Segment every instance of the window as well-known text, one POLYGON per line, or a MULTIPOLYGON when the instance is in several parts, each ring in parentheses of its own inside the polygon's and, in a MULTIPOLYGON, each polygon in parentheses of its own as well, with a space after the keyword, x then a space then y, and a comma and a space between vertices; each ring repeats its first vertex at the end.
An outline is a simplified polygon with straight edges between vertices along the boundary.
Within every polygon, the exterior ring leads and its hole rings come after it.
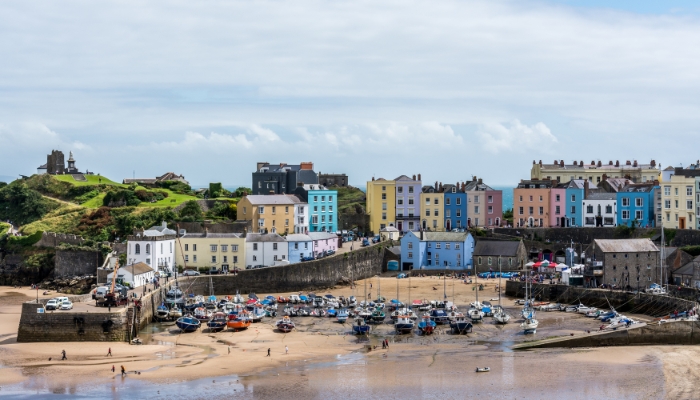
POLYGON ((210 248, 212 252, 216 252, 217 251, 217 247, 219 246, 215 245, 210 245, 210 248))
POLYGON ((386 186, 382 186, 382 191, 386 191, 386 186))
POLYGON ((543 200, 543 196, 539 196, 539 201, 542 202, 543 200))
POLYGON ((193 255, 193 262, 196 263, 197 261, 197 255, 193 255))
POLYGON ((686 209, 691 210, 693 210, 693 201, 691 200, 687 200, 687 202, 686 209))
POLYGON ((522 202, 523 200, 523 196, 519 196, 519 201, 522 202))
POLYGON ((479 257, 478 260, 478 264, 481 265, 482 263, 482 257, 479 257))
POLYGON ((474 206, 474 213, 477 214, 479 213, 479 206, 474 206))
POLYGON ((641 198, 636 198, 635 201, 635 206, 638 207, 643 207, 643 199, 641 198))
POLYGON ((670 186, 664 186, 664 196, 670 196, 671 192, 671 190, 670 186))
POLYGON ((273 257, 274 261, 278 261, 278 256, 276 255, 274 255, 274 259, 273 257))
POLYGON ((257 243, 253 243, 253 250, 256 251, 258 250, 258 245, 257 243))
POLYGON ((253 261, 257 261, 257 256, 255 255, 253 255, 252 259, 253 261))
POLYGON ((575 202, 576 201, 576 197, 575 195, 571 195, 571 202, 575 202))
POLYGON ((397 204, 399 205, 403 205, 403 199, 397 199, 397 204))
POLYGON ((288 214, 289 212, 289 207, 287 206, 285 206, 285 214, 288 214))
POLYGON ((449 210, 446 210, 445 215, 446 218, 450 218, 451 216, 451 210, 447 209, 449 210))
POLYGON ((665 200, 664 201, 664 208, 666 209, 670 209, 671 207, 671 200, 667 199, 665 200))
POLYGON ((605 213, 607 214, 611 214, 613 213, 613 209, 611 205, 607 205, 605 209, 605 213))
POLYGON ((184 260, 185 262, 189 262, 189 257, 186 253, 184 256, 184 260))
POLYGON ((273 250, 277 250, 278 249, 278 245, 277 243, 273 243, 273 250))
POLYGON ((534 213, 534 207, 529 207, 529 215, 533 215, 534 213))
POLYGON ((264 214, 264 206, 260 206, 259 208, 258 206, 258 213, 260 214, 264 214))
POLYGON ((227 256, 223 256, 223 262, 226 263, 228 262, 228 258, 227 256))
POLYGON ((439 212, 438 209, 434 209, 434 215, 435 217, 439 216, 439 212))
POLYGON ((408 252, 408 258, 411 259, 413 258, 413 254, 412 252, 408 252))
POLYGON ((274 216, 276 213, 276 207, 274 206, 272 206, 272 211, 271 211, 274 216))
POLYGON ((414 199, 413 198, 409 198, 408 200, 408 204, 411 205, 415 204, 414 203, 414 199))
POLYGON ((524 213, 524 207, 519 207, 519 215, 523 215, 524 213))
POLYGON ((212 263, 216 263, 217 261, 217 257, 215 256, 211 256, 211 261, 212 263))
POLYGON ((446 243, 445 245, 445 249, 449 250, 450 248, 450 243, 446 243))
POLYGON ((555 213, 556 215, 560 215, 560 206, 556 206, 555 209, 555 213))
POLYGON ((487 202, 489 203, 493 203, 493 196, 489 195, 488 197, 487 195, 487 202))
POLYGON ((487 258, 488 265, 492 265, 492 257, 488 257, 488 260, 487 258))
POLYGON ((408 246, 407 244, 408 249, 413 249, 413 244, 412 242, 408 242, 408 246))
POLYGON ((475 203, 479 203, 479 197, 481 196, 475 195, 474 197, 474 201, 475 203))
POLYGON ((430 211, 431 210, 427 209, 425 211, 425 216, 429 217, 430 215, 430 211))
POLYGON ((456 198, 456 205, 461 205, 461 198, 456 198))
POLYGON ((426 205, 430 205, 430 198, 428 197, 425 198, 425 203, 426 205))
POLYGON ((450 198, 446 198, 445 201, 445 205, 449 206, 450 204, 450 198))
POLYGON ((675 188, 674 189, 674 195, 677 196, 678 196, 679 192, 678 187, 677 187, 675 188))
POLYGON ((629 218, 629 210, 622 210, 621 215, 623 220, 628 220, 629 218))
POLYGON ((635 213, 635 219, 639 221, 643 220, 643 211, 641 210, 636 210, 635 213))
POLYGON ((328 199, 329 202, 332 202, 333 200, 333 196, 329 196, 328 199))
POLYGON ((574 214, 576 213, 576 208, 575 206, 571 206, 571 213, 574 214))
POLYGON ((382 200, 386 200, 386 193, 382 193, 382 200))
POLYGON ((675 202, 675 207, 673 208, 677 208, 675 209, 679 208, 679 201, 677 200, 673 201, 675 202))
POLYGON ((437 198, 434 199, 434 204, 437 205, 439 204, 439 199, 437 198))
MULTIPOLYGON (((135 247, 135 254, 140 254, 140 244, 136 244, 135 247)), ((186 249, 187 251, 187 248, 186 249)))
POLYGON ((408 189, 408 193, 410 194, 414 193, 414 188, 411 186, 409 186, 408 189))
MULTIPOLYGON (((459 217, 457 218, 461 217, 461 211, 462 210, 458 209, 456 211, 456 217, 459 217)), ((459 224, 459 221, 458 222, 459 224)))
POLYGON ((630 201, 629 197, 622 197, 622 206, 628 206, 630 205, 630 201))
POLYGON ((594 213, 594 209, 592 205, 588 205, 586 209, 586 211, 588 214, 592 214, 594 213))
POLYGON ((532 202, 533 200, 533 196, 531 196, 533 195, 529 196, 529 201, 532 202))
POLYGON ((544 214, 544 210, 543 212, 544 208, 543 207, 539 207, 539 215, 543 215, 544 214))
POLYGON ((561 195, 557 194, 555 196, 555 201, 558 202, 560 201, 560 196, 561 195))
POLYGON ((223 252, 227 252, 228 250, 228 245, 221 245, 221 251, 223 252))
POLYGON ((399 186, 398 188, 397 186, 397 193, 402 194, 403 192, 403 187, 399 186))
POLYGON ((383 214, 382 212, 382 220, 386 220, 387 219, 387 215, 385 211, 383 214))
POLYGON ((686 195, 689 196, 693 196, 693 187, 691 186, 687 186, 686 189, 686 195))
POLYGON ((382 203, 382 210, 387 210, 387 203, 382 203))
POLYGON ((150 244, 146 244, 146 254, 150 254, 150 244))
POLYGON ((299 246, 298 242, 295 242, 294 245, 294 249, 297 250, 298 250, 299 246))
POLYGON ((332 212, 333 210, 333 206, 331 206, 333 205, 329 206, 329 212, 332 212))

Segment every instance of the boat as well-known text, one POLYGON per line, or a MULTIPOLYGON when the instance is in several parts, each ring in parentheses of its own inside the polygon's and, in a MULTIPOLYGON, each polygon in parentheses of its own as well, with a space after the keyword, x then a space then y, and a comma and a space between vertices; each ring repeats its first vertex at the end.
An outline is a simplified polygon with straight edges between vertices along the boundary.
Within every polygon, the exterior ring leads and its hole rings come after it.
POLYGON ((254 323, 257 322, 261 322, 263 318, 267 315, 267 313, 263 307, 258 307, 254 308, 252 312, 250 314, 250 318, 254 323))
POLYGON ((500 324, 507 324, 510 320, 511 318, 509 314, 507 314, 502 308, 500 309, 494 313, 493 317, 496 322, 500 324))
POLYGON ((206 308, 202 307, 198 307, 194 309, 194 318, 195 318, 203 322, 208 321, 211 317, 211 313, 206 310, 206 308))
POLYGON ((421 320, 418 324, 418 328, 421 333, 426 334, 432 334, 436 327, 436 323, 430 319, 430 316, 426 315, 424 315, 421 320))
POLYGON ((381 308, 377 307, 371 314, 370 318, 373 322, 378 323, 383 323, 386 317, 385 313, 381 308))
POLYGON ((370 329, 370 325, 368 325, 364 318, 360 317, 356 317, 354 321, 352 328, 354 333, 357 334, 365 334, 369 333, 370 329))
POLYGON ((372 312, 369 310, 365 308, 356 308, 355 311, 356 315, 361 318, 365 319, 366 321, 371 319, 372 315, 372 312))
POLYGON ((337 314, 336 318, 339 323, 345 323, 349 316, 349 313, 347 309, 342 309, 338 311, 337 314))
POLYGON ((484 372, 490 372, 490 367, 477 367, 475 372, 479 373, 484 372))
POLYGON ((472 308, 468 310, 468 315, 472 322, 475 323, 480 322, 483 320, 484 314, 479 309, 475 308, 472 308))
POLYGON ((156 316, 155 316, 158 321, 162 321, 168 318, 169 316, 169 311, 170 311, 166 305, 165 304, 161 304, 161 305, 157 307, 156 314, 156 316))
POLYGON ((428 314, 431 320, 437 324, 447 324, 449 321, 447 313, 442 309, 432 309, 428 314))
POLYGON ((174 304, 180 307, 184 307, 185 303, 184 297, 182 291, 176 286, 166 292, 166 298, 165 302, 168 304, 174 304))
POLYGON ((404 315, 399 317, 394 325, 396 332, 400 334, 410 333, 413 331, 415 324, 408 316, 404 315))
POLYGON ((283 318, 276 323, 277 329, 284 333, 288 333, 292 331, 295 327, 295 325, 292 321, 290 317, 286 316, 283 317, 283 318))
POLYGON ((493 317, 495 321, 499 324, 507 324, 510 320, 510 315, 506 313, 504 309, 501 304, 501 289, 500 291, 501 284, 501 280, 500 276, 502 276, 501 265, 501 259, 500 255, 498 260, 499 272, 499 280, 498 301, 498 305, 494 309, 493 317))
POLYGON ((171 319, 175 319, 179 318, 183 316, 183 314, 181 310, 177 305, 178 304, 173 304, 173 305, 170 309, 168 314, 171 319))
POLYGON ((201 323, 199 320, 193 317, 181 317, 176 320, 176 324, 179 329, 184 332, 194 332, 200 327, 201 323))
POLYGON ((333 307, 331 307, 326 310, 326 316, 330 318, 332 318, 336 317, 337 313, 337 310, 333 307))
POLYGON ((238 314, 229 314, 227 323, 227 327, 233 329, 236 331, 247 329, 251 325, 251 321, 247 314, 243 312, 238 314))
POLYGON ((212 315, 212 317, 207 323, 207 327, 208 325, 210 331, 214 332, 223 330, 227 325, 227 318, 225 313, 221 312, 217 312, 212 315))
POLYGON ((235 296, 234 295, 231 301, 234 303, 239 304, 244 304, 246 300, 237 292, 235 296))
POLYGON ((567 312, 577 312, 579 306, 573 305, 569 305, 567 306, 566 306, 564 311, 567 312))
POLYGON ((453 334, 457 333, 460 334, 471 332, 473 325, 463 314, 459 313, 455 317, 450 323, 450 327, 453 334))
POLYGON ((539 323, 534 317, 533 315, 529 315, 525 320, 520 326, 523 330, 525 334, 535 333, 539 323))

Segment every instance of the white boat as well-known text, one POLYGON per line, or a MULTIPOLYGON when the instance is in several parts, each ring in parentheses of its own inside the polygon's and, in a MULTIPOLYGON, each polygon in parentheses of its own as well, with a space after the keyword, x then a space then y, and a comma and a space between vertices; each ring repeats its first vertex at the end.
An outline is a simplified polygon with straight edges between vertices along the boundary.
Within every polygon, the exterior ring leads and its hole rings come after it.
POLYGON ((581 314, 585 314, 592 309, 595 310, 595 308, 591 307, 584 306, 583 304, 579 304, 578 309, 577 307, 577 312, 581 314))
POLYGON ((532 318, 527 318, 520 326, 523 330, 525 334, 534 333, 535 333, 539 323, 536 319, 532 318))
POLYGON ((472 322, 479 322, 483 320, 484 314, 483 312, 478 309, 474 308, 472 308, 468 310, 468 315, 472 322))
POLYGON ((578 308, 579 307, 574 305, 570 305, 566 307, 564 311, 567 312, 577 312, 578 308))
POLYGON ((177 305, 173 305, 168 314, 171 319, 175 319, 179 318, 183 316, 182 312, 178 306, 177 305))
POLYGON ((496 322, 500 324, 507 324, 510 320, 511 319, 510 315, 506 313, 503 309, 501 309, 495 313, 493 317, 496 322))

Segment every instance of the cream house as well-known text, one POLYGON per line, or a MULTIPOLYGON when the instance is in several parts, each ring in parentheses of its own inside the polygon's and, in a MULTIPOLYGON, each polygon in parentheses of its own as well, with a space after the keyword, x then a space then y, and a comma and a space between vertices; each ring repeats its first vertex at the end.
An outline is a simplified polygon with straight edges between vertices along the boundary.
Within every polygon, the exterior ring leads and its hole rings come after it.
POLYGON ((191 269, 196 269, 204 267, 208 269, 214 268, 220 271, 231 271, 236 268, 240 269, 244 269, 245 257, 245 237, 239 233, 211 233, 207 231, 203 233, 186 233, 180 236, 176 244, 176 260, 178 266, 182 266, 191 269))

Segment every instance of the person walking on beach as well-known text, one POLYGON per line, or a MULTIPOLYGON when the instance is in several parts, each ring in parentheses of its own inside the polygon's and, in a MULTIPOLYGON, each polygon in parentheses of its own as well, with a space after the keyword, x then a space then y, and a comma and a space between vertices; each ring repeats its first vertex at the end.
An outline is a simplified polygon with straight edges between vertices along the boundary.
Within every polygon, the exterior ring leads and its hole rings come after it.
POLYGON ((270 357, 271 353, 271 349, 269 347, 267 351, 267 356, 265 357, 270 357))
POLYGON ((228 346, 228 354, 230 354, 231 353, 230 348, 230 346, 228 346))
POLYGON ((66 351, 64 350, 62 350, 62 359, 60 360, 67 360, 66 353, 66 351))
POLYGON ((113 364, 111 370, 114 374, 115 370, 115 366, 113 364))
POLYGON ((121 376, 124 377, 122 376, 126 375, 125 367, 122 364, 121 367, 121 376))
POLYGON ((288 346, 285 346, 285 354, 288 354, 288 346))
POLYGON ((108 351, 107 356, 113 357, 112 356, 111 348, 112 347, 108 348, 108 351))

